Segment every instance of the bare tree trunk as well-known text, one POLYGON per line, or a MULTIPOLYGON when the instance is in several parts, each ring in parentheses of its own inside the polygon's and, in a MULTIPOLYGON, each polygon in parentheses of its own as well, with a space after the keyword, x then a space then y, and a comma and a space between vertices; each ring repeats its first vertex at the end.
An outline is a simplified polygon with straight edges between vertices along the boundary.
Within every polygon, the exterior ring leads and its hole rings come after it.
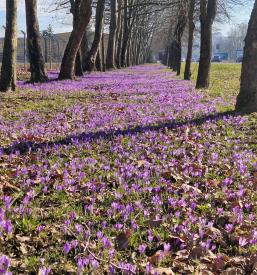
MULTIPOLYGON (((79 21, 78 22, 80 10, 80 4, 76 3, 75 0, 70 0, 71 9, 70 9, 73 16, 73 29, 75 29, 76 28, 79 21)), ((75 75, 81 77, 79 76, 83 76, 82 59, 80 49, 81 49, 81 45, 77 53, 75 63, 75 75)), ((83 38, 82 39, 83 41, 83 38)), ((81 43, 82 45, 82 42, 81 43)))
POLYGON ((185 80, 190 80, 191 76, 191 68, 192 52, 193 48, 194 32, 195 27, 194 20, 195 1, 196 0, 190 0, 190 5, 188 19, 189 17, 188 30, 188 43, 187 56, 185 68, 184 77, 185 80))
POLYGON ((131 35, 129 35, 128 43, 127 44, 126 59, 126 66, 129 67, 131 66, 130 62, 131 50, 131 35))
POLYGON ((1 70, 0 87, 0 91, 4 92, 11 91, 15 91, 16 87, 16 68, 17 46, 17 0, 6 0, 6 24, 4 44, 3 55, 2 65, 1 70))
POLYGON ((175 71, 175 62, 176 48, 175 41, 172 41, 169 51, 169 67, 175 71))
POLYGON ((116 39, 117 21, 117 0, 111 0, 111 17, 109 34, 108 47, 107 51, 106 68, 109 69, 113 69, 116 67, 115 64, 115 45, 116 39))
POLYGON ((210 69, 211 65, 212 47, 212 26, 216 15, 217 7, 217 0, 204 0, 200 0, 200 8, 201 38, 201 42, 200 57, 198 75, 197 79, 196 88, 208 88, 209 86, 210 69))
POLYGON ((121 60, 120 58, 121 54, 121 50, 123 34, 122 21, 123 23, 122 16, 122 1, 120 0, 118 0, 118 24, 117 28, 116 43, 116 64, 117 68, 121 68, 121 60))
POLYGON ((182 36, 186 26, 187 20, 187 5, 188 4, 184 3, 180 6, 179 10, 177 22, 176 26, 174 30, 174 37, 171 50, 172 50, 171 55, 172 60, 171 64, 171 68, 176 72, 177 72, 177 75, 180 75, 181 69, 181 65, 182 45, 182 36))
POLYGON ((102 61, 101 50, 99 49, 96 56, 95 67, 96 70, 101 72, 102 70, 103 72, 102 61))
POLYGON ((257 0, 255 0, 254 6, 249 23, 247 34, 245 41, 244 55, 243 59, 241 77, 241 85, 240 92, 237 98, 236 109, 237 111, 249 113, 253 112, 257 112, 257 79, 256 75, 257 69, 257 31, 256 33, 257 25, 257 0))
POLYGON ((97 5, 96 12, 95 33, 94 40, 92 44, 91 49, 87 57, 86 63, 86 67, 85 69, 90 72, 94 70, 95 69, 95 65, 97 54, 99 50, 100 45, 103 31, 104 17, 105 4, 105 0, 98 0, 97 5))
POLYGON ((74 79, 75 77, 75 64, 77 53, 79 49, 87 26, 90 20, 92 12, 92 0, 77 0, 75 3, 77 9, 79 10, 78 14, 78 19, 75 25, 77 26, 73 29, 71 34, 67 45, 65 51, 63 58, 61 67, 59 77, 60 80, 65 79, 74 79))
POLYGON ((128 12, 128 0, 124 0, 124 10, 123 27, 123 37, 121 51, 121 67, 125 67, 126 65, 126 58, 127 46, 129 38, 129 28, 128 23, 129 25, 128 12))
POLYGON ((41 46, 39 27, 39 26, 37 14, 37 0, 25 0, 26 13, 27 35, 27 40, 28 50, 30 65, 30 71, 31 73, 30 82, 34 83, 37 82, 44 82, 48 81, 48 78, 45 70, 45 66, 44 59, 41 46))
POLYGON ((106 70, 105 54, 105 40, 104 33, 103 33, 101 41, 101 48, 102 64, 102 71, 105 72, 106 70))
POLYGON ((164 52, 162 63, 167 66, 168 66, 169 54, 169 50, 167 46, 165 49, 165 54, 164 52))
POLYGON ((87 71, 86 70, 86 59, 89 53, 90 49, 88 44, 87 30, 86 30, 83 37, 81 44, 80 50, 81 52, 82 64, 83 72, 87 71))
POLYGON ((75 67, 75 75, 78 76, 83 76, 83 73, 82 60, 80 49, 79 49, 76 56, 75 67))

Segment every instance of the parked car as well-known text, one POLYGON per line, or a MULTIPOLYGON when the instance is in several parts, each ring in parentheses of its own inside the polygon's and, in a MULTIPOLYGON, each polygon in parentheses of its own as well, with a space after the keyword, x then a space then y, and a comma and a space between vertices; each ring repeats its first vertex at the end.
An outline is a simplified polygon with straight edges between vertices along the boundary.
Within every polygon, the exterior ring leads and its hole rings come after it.
POLYGON ((218 62, 218 63, 222 62, 221 57, 218 55, 214 55, 212 59, 212 62, 218 62))
POLYGON ((241 63, 243 60, 243 56, 238 56, 240 57, 237 57, 236 61, 237 63, 241 63))

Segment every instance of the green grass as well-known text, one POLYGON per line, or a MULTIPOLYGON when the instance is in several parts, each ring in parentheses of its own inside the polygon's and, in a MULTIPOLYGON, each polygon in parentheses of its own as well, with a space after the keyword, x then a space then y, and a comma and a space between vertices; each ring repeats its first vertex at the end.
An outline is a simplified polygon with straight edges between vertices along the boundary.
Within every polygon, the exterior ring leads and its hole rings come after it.
MULTIPOLYGON (((15 216, 14 233, 10 238, 9 243, 0 241, 0 252, 6 254, 15 259, 17 266, 11 267, 15 274, 35 274, 42 265, 42 258, 45 266, 51 266, 54 274, 76 274, 76 257, 84 251, 74 250, 68 255, 64 255, 63 246, 65 242, 75 239, 73 231, 75 224, 87 225, 89 221, 93 223, 95 232, 101 230, 110 239, 115 240, 118 231, 113 227, 117 220, 121 220, 121 215, 109 216, 106 211, 115 199, 114 190, 123 197, 121 201, 125 205, 133 203, 140 200, 148 202, 151 198, 151 193, 140 194, 133 190, 128 194, 126 190, 120 186, 113 185, 119 174, 116 162, 120 153, 112 148, 115 142, 101 140, 79 148, 75 146, 63 146, 57 151, 52 150, 45 155, 42 151, 32 152, 25 155, 3 159, 0 168, 0 177, 14 185, 18 184, 21 180, 16 177, 17 166, 31 168, 31 173, 27 175, 34 180, 32 171, 33 165, 40 167, 47 165, 51 171, 51 176, 47 183, 48 191, 43 195, 42 184, 35 180, 35 200, 30 202, 29 206, 32 210, 29 216, 15 216), (86 158, 92 158, 97 161, 93 166, 87 165, 82 169, 85 175, 78 185, 78 192, 72 192, 67 188, 63 191, 57 191, 54 186, 64 184, 64 170, 71 172, 73 159, 84 162, 86 158), (95 181, 106 183, 106 190, 103 194, 91 191, 83 185, 95 181), (64 222, 69 220, 72 212, 76 213, 77 217, 72 223, 71 230, 63 234, 64 222), (95 211, 85 211, 85 206, 93 204, 97 207, 95 211), (102 221, 105 221, 112 226, 102 230, 102 221), (37 229, 40 224, 45 228, 39 233, 37 229), (59 168, 51 168, 57 163, 59 168)), ((80 103, 86 107, 97 100, 106 103, 119 101, 123 103, 144 101, 140 96, 130 98, 121 91, 117 100, 108 95, 86 92, 45 95, 44 92, 20 91, 21 92, 0 95, 0 115, 11 122, 23 116, 24 111, 31 111, 39 113, 42 117, 42 125, 52 121, 58 112, 63 112, 66 116, 71 115, 66 109, 80 103)), ((253 115, 241 126, 227 125, 222 119, 216 123, 217 128, 209 132, 205 124, 192 126, 189 131, 202 137, 198 141, 189 140, 190 144, 184 147, 190 154, 196 152, 197 143, 201 144, 210 143, 212 147, 217 144, 220 156, 224 159, 231 154, 232 147, 237 141, 239 146, 243 146, 256 152, 257 148, 256 142, 257 136, 257 114, 253 115)), ((239 91, 240 64, 212 64, 210 89, 200 91, 207 94, 203 100, 207 102, 210 98, 216 102, 216 97, 221 98, 217 104, 223 100, 227 103, 218 107, 220 111, 233 108, 235 97, 239 91)), ((131 163, 139 172, 146 168, 139 165, 142 155, 149 157, 150 161, 154 160, 156 167, 162 167, 163 161, 159 156, 161 152, 159 148, 167 148, 167 140, 161 141, 161 136, 156 145, 153 140, 145 144, 141 142, 135 151, 133 144, 135 140, 125 135, 116 139, 129 156, 127 163, 131 163), (155 146, 155 150, 150 154, 147 149, 155 146)), ((131 214, 131 220, 137 220, 140 230, 132 234, 127 252, 117 251, 115 263, 136 255, 135 264, 147 261, 146 257, 135 253, 139 244, 147 242, 147 229, 152 227, 142 211, 131 214)), ((218 168, 210 167, 203 180, 211 183, 216 189, 215 200, 225 201, 228 206, 234 202, 228 202, 222 188, 216 187, 223 179, 223 174, 231 172, 222 162, 218 168)), ((196 212, 198 216, 207 217, 215 217, 215 207, 211 205, 212 191, 209 199, 200 199, 196 212)), ((162 183, 159 176, 151 175, 151 188, 160 186, 164 202, 160 209, 160 213, 168 214, 167 200, 169 195, 165 194, 166 182, 162 183)), ((165 243, 170 237, 168 229, 172 225, 164 222, 157 227, 151 229, 156 239, 160 236, 165 243)), ((170 132, 166 129, 165 134, 174 146, 172 150, 180 149, 185 142, 178 139, 182 133, 175 129, 170 132)), ((169 172, 167 177, 161 173, 161 177, 170 182, 175 181, 178 186, 185 183, 182 178, 175 179, 169 172)), ((13 204, 18 206, 22 201, 27 189, 23 190, 14 197, 13 204)), ((166 257, 159 263, 160 267, 170 267, 173 255, 166 257)), ((186 213, 182 211, 181 217, 172 217, 171 224, 179 225, 183 220, 186 213)), ((254 203, 257 199, 257 192, 250 193, 251 184, 246 198, 254 203)), ((192 63, 192 82, 196 81, 198 64, 192 63)), ((101 248, 97 243, 93 242, 92 249, 98 253, 101 248)), ((101 257, 108 260, 107 250, 103 250, 101 257)), ((0 145, 8 144, 9 140, 2 140, 0 135, 0 145)), ((198 225, 194 224, 191 232, 198 232, 198 225)), ((133 176, 141 187, 144 181, 133 176)), ((257 247, 252 246, 248 253, 255 253, 257 247)), ((155 249, 154 244, 148 244, 150 250, 155 249)), ((220 253, 224 253, 224 248, 217 247, 220 253)), ((104 274, 104 270, 90 274, 104 274)), ((167 153, 167 161, 171 162, 169 158, 172 154, 167 153)), ((179 192, 173 196, 179 200, 179 192)), ((233 247, 227 247, 226 251, 232 251, 233 247)), ((253 163, 257 159, 253 159, 248 163, 253 163)), ((3 194, 0 187, 0 199, 3 194)), ((185 199, 190 199, 189 195, 185 195, 185 199)), ((182 161, 178 155, 178 162, 182 161)), ((192 264, 197 265, 196 261, 192 264)))
MULTIPOLYGON (((210 83, 210 87, 204 91, 212 98, 216 98, 219 97, 223 99, 227 103, 229 103, 231 109, 234 103, 232 99, 233 99, 238 95, 240 87, 241 64, 229 63, 212 63, 211 66, 210 83)), ((198 63, 192 63, 191 72, 192 74, 191 79, 195 84, 197 79, 198 67, 198 63)), ((182 72, 180 78, 183 79, 184 75, 184 71, 185 63, 182 63, 182 72)), ((219 105, 219 109, 223 109, 220 107, 219 105)))

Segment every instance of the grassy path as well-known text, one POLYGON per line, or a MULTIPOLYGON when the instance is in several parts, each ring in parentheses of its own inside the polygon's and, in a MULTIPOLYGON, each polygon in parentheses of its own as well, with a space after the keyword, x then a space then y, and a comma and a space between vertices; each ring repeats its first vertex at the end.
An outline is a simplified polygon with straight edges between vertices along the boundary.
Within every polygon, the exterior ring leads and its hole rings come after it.
MULTIPOLYGON (((230 102, 225 102, 222 96, 211 96, 207 93, 195 91, 190 83, 176 79, 174 75, 159 65, 146 65, 119 71, 91 74, 77 81, 52 82, 34 86, 20 83, 20 91, 15 94, 1 95, 0 104, 0 273, 8 270, 14 274, 49 274, 126 274, 200 274, 208 274, 225 274, 225 270, 232 269, 233 274, 251 274, 256 262, 257 241, 256 218, 257 156, 256 133, 256 115, 242 117, 231 112, 221 112, 217 106, 223 106, 225 110, 230 109, 230 102)), ((56 76, 53 71, 51 78, 56 76)))

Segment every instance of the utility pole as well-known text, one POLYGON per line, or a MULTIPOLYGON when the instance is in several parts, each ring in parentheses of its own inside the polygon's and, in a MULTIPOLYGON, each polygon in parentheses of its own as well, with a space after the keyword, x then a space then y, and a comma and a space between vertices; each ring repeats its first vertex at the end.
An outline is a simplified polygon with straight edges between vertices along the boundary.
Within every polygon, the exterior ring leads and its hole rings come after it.
POLYGON ((24 44, 24 70, 27 71, 27 65, 26 62, 27 64, 26 55, 26 49, 27 45, 26 40, 26 31, 25 33, 22 29, 21 32, 23 34, 24 44))

